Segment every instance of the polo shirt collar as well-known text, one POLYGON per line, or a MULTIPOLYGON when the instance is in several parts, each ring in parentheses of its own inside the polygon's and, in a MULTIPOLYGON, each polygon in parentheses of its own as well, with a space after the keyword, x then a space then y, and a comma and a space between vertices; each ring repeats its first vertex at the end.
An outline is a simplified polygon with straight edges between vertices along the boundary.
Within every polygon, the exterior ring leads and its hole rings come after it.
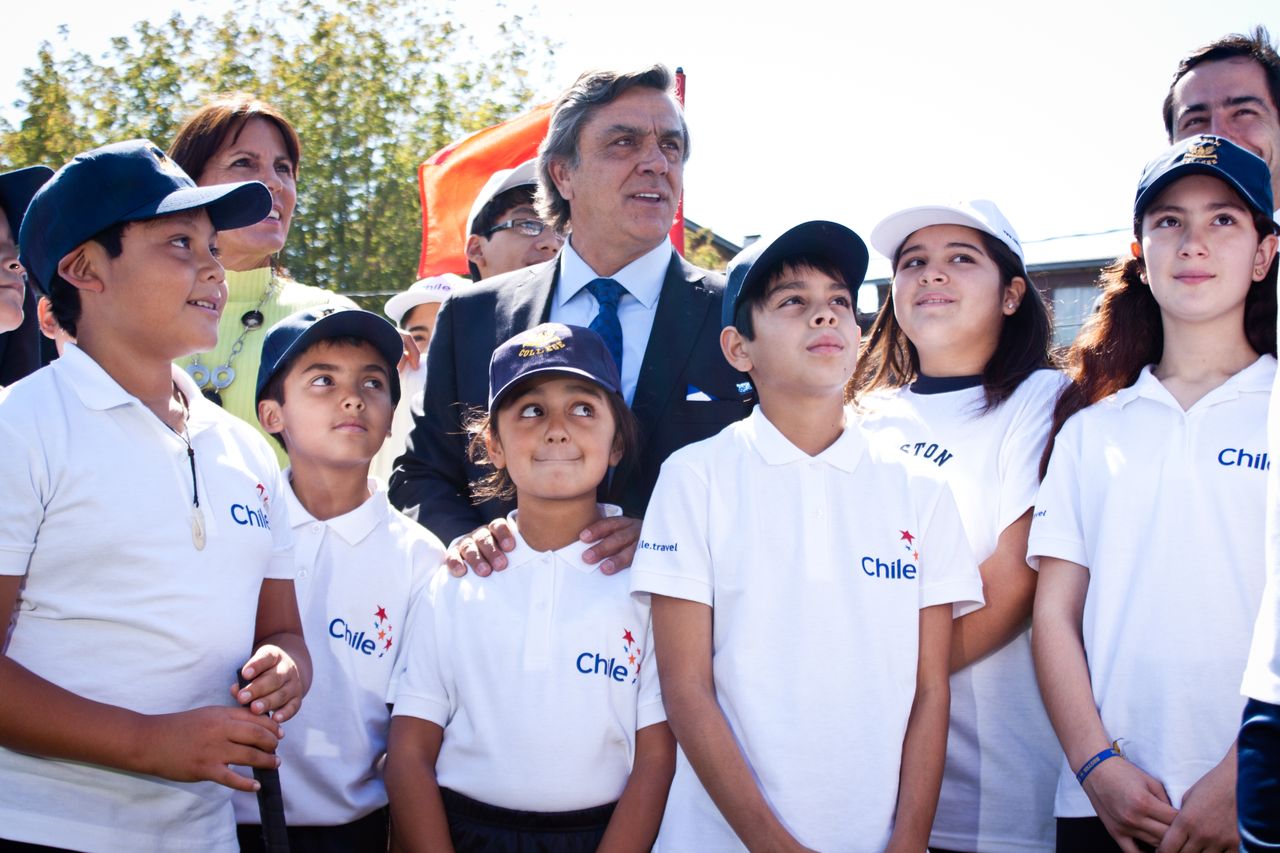
MULTIPOLYGON (((133 404, 145 408, 139 399, 126 390, 98 363, 75 344, 68 342, 62 355, 52 363, 51 367, 64 377, 87 410, 102 411, 133 404)), ((187 425, 188 435, 194 435, 214 422, 218 407, 205 398, 188 374, 176 365, 171 365, 172 380, 187 399, 190 413, 187 425)))
MULTIPOLYGON (((529 546, 519 532, 518 519, 518 510, 514 510, 508 515, 508 519, 516 528, 516 548, 507 554, 509 570, 542 558, 547 552, 540 552, 529 546)), ((588 564, 582 560, 582 554, 594 544, 576 541, 551 552, 557 561, 576 568, 583 574, 590 574, 598 570, 598 564, 588 564)), ((597 504, 604 518, 622 515, 621 508, 611 504, 597 504)))
MULTIPOLYGON (((1276 371, 1276 359, 1269 354, 1262 356, 1201 398, 1190 408, 1195 409, 1234 399, 1245 393, 1270 392, 1276 371)), ((1126 406, 1137 399, 1144 398, 1182 410, 1174 397, 1153 373, 1153 364, 1144 367, 1133 384, 1115 393, 1116 400, 1119 405, 1126 406)))
POLYGON ((866 441, 850 414, 846 409, 847 426, 839 438, 830 446, 815 456, 811 456, 790 442, 765 416, 760 406, 756 405, 745 423, 748 438, 767 465, 786 465, 800 462, 819 461, 846 472, 852 472, 857 466, 866 448, 866 441))
MULTIPOLYGON (((659 297, 673 251, 668 239, 664 239, 661 243, 609 277, 620 284, 647 309, 653 309, 659 297)), ((555 299, 558 308, 570 300, 590 282, 600 277, 581 257, 573 248, 571 235, 560 254, 560 271, 555 299)))
POLYGON ((367 481, 372 495, 359 506, 345 514, 320 522, 302 505, 292 487, 291 468, 286 468, 284 472, 285 487, 284 492, 291 526, 297 528, 312 523, 322 523, 349 545, 356 546, 381 525, 385 523, 388 513, 389 504, 385 493, 372 478, 367 481))

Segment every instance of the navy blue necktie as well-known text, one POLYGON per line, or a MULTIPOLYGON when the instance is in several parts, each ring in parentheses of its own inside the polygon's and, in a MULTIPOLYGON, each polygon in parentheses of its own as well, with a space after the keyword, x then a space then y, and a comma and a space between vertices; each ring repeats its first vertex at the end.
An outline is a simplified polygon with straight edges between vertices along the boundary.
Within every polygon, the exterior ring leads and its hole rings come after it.
POLYGON ((597 316, 591 322, 589 328, 602 338, 620 371, 622 366, 623 354, 623 340, 622 329, 618 314, 618 302, 625 288, 616 281, 608 278, 598 278, 585 285, 587 289, 599 304, 597 316))

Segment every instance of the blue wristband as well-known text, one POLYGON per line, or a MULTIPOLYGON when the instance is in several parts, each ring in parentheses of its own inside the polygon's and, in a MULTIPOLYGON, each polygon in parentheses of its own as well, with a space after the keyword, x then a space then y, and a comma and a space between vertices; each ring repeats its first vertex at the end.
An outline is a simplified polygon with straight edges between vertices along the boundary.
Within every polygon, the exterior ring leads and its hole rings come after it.
POLYGON ((1083 784, 1088 775, 1100 764, 1113 757, 1124 757, 1124 753, 1120 747, 1120 739, 1118 739, 1109 746, 1086 761, 1075 775, 1079 784, 1083 784))

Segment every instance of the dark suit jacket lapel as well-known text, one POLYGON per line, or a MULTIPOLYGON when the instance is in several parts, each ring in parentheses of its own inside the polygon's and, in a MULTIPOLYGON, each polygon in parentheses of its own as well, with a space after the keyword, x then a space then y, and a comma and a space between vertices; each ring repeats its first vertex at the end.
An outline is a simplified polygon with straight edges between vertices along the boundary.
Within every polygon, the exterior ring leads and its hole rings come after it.
POLYGON ((682 399, 686 389, 677 386, 712 300, 710 292, 700 286, 704 273, 674 253, 666 274, 631 407, 645 433, 649 432, 670 402, 673 395, 680 394, 682 399))
POLYGON ((528 275, 501 287, 495 295, 495 336, 494 345, 500 344, 517 334, 549 320, 551 300, 558 274, 558 257, 550 261, 527 269, 528 275))

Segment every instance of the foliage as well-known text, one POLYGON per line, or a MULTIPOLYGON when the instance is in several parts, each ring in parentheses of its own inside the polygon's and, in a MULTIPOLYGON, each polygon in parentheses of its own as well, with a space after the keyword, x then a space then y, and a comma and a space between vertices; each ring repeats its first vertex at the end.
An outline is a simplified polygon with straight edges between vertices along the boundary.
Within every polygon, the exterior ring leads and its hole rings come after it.
POLYGON ((0 125, 0 167, 13 168, 42 162, 56 167, 80 151, 109 141, 144 136, 166 148, 182 119, 212 93, 249 90, 278 107, 297 128, 303 143, 298 209, 283 261, 299 281, 345 291, 395 291, 414 280, 421 238, 416 171, 419 161, 458 137, 521 112, 538 94, 548 98, 553 45, 532 35, 523 18, 514 14, 485 36, 498 47, 487 53, 444 4, 429 7, 415 0, 248 0, 216 22, 200 17, 189 22, 177 11, 161 23, 139 22, 97 59, 65 47, 65 29, 59 44, 44 42, 20 83, 22 119, 15 125, 0 125))

